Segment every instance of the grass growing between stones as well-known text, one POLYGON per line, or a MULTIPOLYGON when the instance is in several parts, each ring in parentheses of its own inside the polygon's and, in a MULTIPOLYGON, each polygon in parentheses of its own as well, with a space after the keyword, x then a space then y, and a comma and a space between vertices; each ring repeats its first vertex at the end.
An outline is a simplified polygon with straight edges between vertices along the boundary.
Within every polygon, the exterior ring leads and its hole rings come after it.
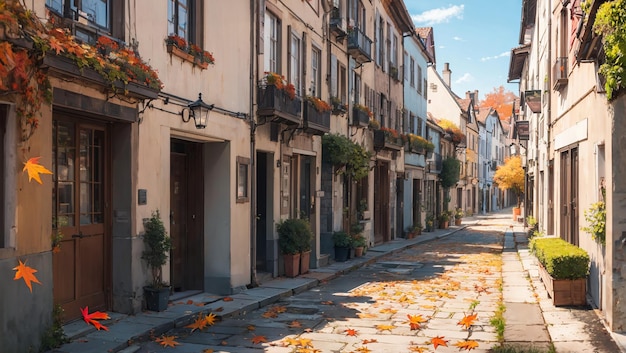
POLYGON ((505 322, 503 314, 507 310, 503 303, 500 303, 497 310, 492 318, 491 317, 490 323, 495 329, 497 334, 497 338, 499 342, 503 342, 504 338, 505 322))
POLYGON ((494 347, 490 350, 490 353, 556 353, 555 347, 551 345, 549 349, 544 349, 533 347, 527 347, 511 345, 502 345, 504 346, 494 347))

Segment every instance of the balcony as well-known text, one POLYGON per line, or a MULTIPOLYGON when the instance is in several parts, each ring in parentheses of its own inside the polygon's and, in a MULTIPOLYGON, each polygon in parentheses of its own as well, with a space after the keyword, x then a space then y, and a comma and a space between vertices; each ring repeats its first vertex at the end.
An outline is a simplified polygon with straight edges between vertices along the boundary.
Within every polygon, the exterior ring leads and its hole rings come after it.
POLYGON ((317 135, 322 135, 330 131, 330 111, 321 112, 316 109, 312 102, 306 101, 304 105, 303 118, 303 126, 305 131, 312 134, 317 135))
POLYGON ((353 27, 348 29, 348 53, 360 64, 372 61, 372 55, 371 51, 372 45, 372 40, 365 35, 359 27, 353 27))
POLYGON ((302 108, 301 103, 301 98, 297 97, 290 99, 284 90, 278 89, 273 85, 261 85, 258 89, 258 108, 257 113, 259 117, 269 118, 270 121, 280 122, 293 125, 299 125, 301 121, 301 112, 302 108))
POLYGON ((389 133, 388 133, 383 130, 373 130, 373 140, 374 150, 379 151, 383 149, 386 149, 399 151, 403 149, 403 143, 400 137, 394 137, 389 133))
POLYGON ((428 153, 427 156, 426 163, 428 168, 426 169, 431 173, 440 173, 442 169, 442 156, 438 153, 433 153, 428 153))
POLYGON ((347 23, 346 19, 341 16, 341 12, 339 8, 335 7, 331 10, 330 23, 330 30, 332 34, 333 32, 338 39, 342 39, 348 34, 346 33, 347 27, 347 23))
POLYGON ((353 107, 352 113, 352 124, 353 126, 364 127, 368 127, 369 125, 370 119, 369 114, 365 111, 356 107, 353 107))
POLYGON ((558 90, 563 87, 567 85, 568 80, 568 76, 567 57, 558 57, 555 62, 552 69, 553 85, 553 90, 558 90))

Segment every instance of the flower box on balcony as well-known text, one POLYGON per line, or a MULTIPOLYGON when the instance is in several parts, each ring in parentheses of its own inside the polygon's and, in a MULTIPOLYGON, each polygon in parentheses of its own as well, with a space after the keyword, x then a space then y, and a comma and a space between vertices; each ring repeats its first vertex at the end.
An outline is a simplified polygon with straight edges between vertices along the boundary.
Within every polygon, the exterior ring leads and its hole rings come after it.
POLYGON ((257 111, 259 116, 268 118, 273 121, 286 123, 287 124, 300 124, 301 120, 301 112, 302 108, 301 103, 301 98, 297 97, 291 99, 283 89, 278 89, 275 85, 271 85, 260 85, 258 89, 258 109, 257 111))
POLYGON ((167 45, 167 52, 182 59, 182 60, 187 61, 194 63, 194 56, 172 44, 168 44, 170 45, 167 45))
POLYGON ((370 118, 368 112, 365 111, 365 110, 354 107, 353 110, 353 115, 352 124, 353 126, 368 127, 370 122, 370 118))
POLYGON ((311 101, 307 100, 304 105, 303 118, 303 126, 305 131, 317 135, 322 135, 330 131, 330 110, 323 111, 319 111, 311 101))
POLYGON ((391 137, 386 134, 384 130, 373 130, 373 141, 374 149, 377 150, 387 149, 400 151, 404 148, 400 139, 391 137))

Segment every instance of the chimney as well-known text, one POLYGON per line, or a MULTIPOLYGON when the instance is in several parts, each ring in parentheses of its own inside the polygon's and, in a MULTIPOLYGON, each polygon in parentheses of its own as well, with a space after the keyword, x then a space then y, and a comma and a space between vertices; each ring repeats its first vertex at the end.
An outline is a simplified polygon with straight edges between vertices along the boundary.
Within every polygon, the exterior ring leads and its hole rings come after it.
POLYGON ((443 76, 443 80, 446 85, 451 88, 451 71, 449 68, 449 63, 444 63, 444 68, 442 72, 443 76))

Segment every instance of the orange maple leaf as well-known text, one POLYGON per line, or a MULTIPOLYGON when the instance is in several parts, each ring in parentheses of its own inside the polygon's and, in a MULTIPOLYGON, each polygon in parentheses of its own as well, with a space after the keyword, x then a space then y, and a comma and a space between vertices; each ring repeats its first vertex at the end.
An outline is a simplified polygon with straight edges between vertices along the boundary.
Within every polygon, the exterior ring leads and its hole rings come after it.
POLYGON ((212 313, 208 314, 210 315, 206 315, 206 316, 204 319, 207 325, 212 326, 214 325, 217 319, 216 315, 212 313))
POLYGON ((413 346, 409 347, 409 349, 410 352, 423 353, 427 351, 427 348, 416 346, 413 346))
POLYGON ((266 337, 261 335, 257 335, 257 336, 252 337, 251 341, 253 342, 251 343, 257 344, 262 343, 266 343, 267 341, 266 337))
POLYGON ((438 346, 442 346, 447 347, 447 344, 448 340, 444 340, 444 337, 442 336, 438 336, 431 339, 431 343, 433 344, 435 350, 436 350, 438 346))
POLYGON ((472 315, 467 315, 462 318, 457 324, 458 325, 460 325, 468 329, 471 327, 476 320, 477 319, 477 315, 476 313, 472 315))
POLYGON ((214 350, 212 349, 205 349, 201 352, 204 353, 214 353, 214 350))
POLYGON ((369 318, 373 318, 378 317, 374 314, 362 312, 360 313, 358 313, 357 316, 362 319, 369 318))
POLYGON ((191 332, 193 332, 196 330, 202 330, 206 327, 207 323, 205 317, 199 316, 194 322, 184 327, 189 328, 193 329, 192 330, 191 332))
POLYGON ((410 329, 413 330, 417 330, 421 328, 421 323, 425 322, 426 320, 420 315, 413 315, 407 314, 407 316, 409 319, 410 329))
POLYGON ((362 342, 362 344, 375 343, 379 342, 375 339, 364 339, 362 342))
POLYGON ((298 338, 298 343, 295 345, 297 346, 305 348, 311 348, 313 347, 311 339, 301 338, 299 340, 298 338))
POLYGON ((155 342, 159 343, 161 346, 166 347, 170 347, 175 348, 176 345, 180 345, 179 343, 174 340, 178 337, 174 336, 163 336, 161 337, 156 339, 155 342))
POLYGON ((261 315, 262 317, 267 318, 275 318, 279 315, 276 312, 272 311, 267 311, 261 315))
POLYGON ((21 260, 18 260, 19 264, 18 266, 12 269, 18 271, 15 273, 14 280, 18 280, 22 278, 32 293, 32 282, 37 283, 41 285, 41 282, 35 277, 34 273, 38 272, 37 270, 25 265, 25 263, 22 263, 21 260))
POLYGON ((386 331, 384 330, 390 331, 396 327, 392 325, 388 325, 380 324, 375 327, 380 331, 386 331))
POLYGON ((52 172, 47 169, 43 166, 39 164, 39 159, 42 157, 34 157, 25 162, 24 165, 23 172, 26 171, 28 172, 29 182, 34 178, 39 184, 43 184, 40 177, 39 174, 52 174, 52 172))
POLYGON ((358 332, 357 330, 353 329, 349 328, 351 329, 348 329, 344 330, 344 333, 348 336, 357 336, 358 332))
POLYGON ((326 305, 334 305, 334 302, 329 300, 330 301, 322 301, 321 304, 326 305))
POLYGON ((302 324, 296 320, 293 321, 288 324, 288 327, 293 328, 301 328, 302 326, 302 324))
POLYGON ((64 48, 63 46, 56 37, 52 36, 50 36, 49 39, 49 44, 52 50, 53 49, 56 53, 58 55, 66 50, 64 48))
POLYGON ((88 306, 80 309, 84 320, 87 324, 91 324, 98 330, 102 329, 108 332, 108 328, 100 323, 100 322, 96 320, 106 320, 111 318, 108 315, 108 314, 98 311, 89 314, 88 310, 88 306))
POLYGON ((478 342, 472 340, 469 340, 465 341, 459 341, 454 344, 456 346, 460 349, 458 350, 467 350, 469 351, 478 347, 479 346, 478 342))
POLYGON ((356 349, 356 352, 366 353, 370 353, 372 351, 367 348, 368 347, 362 346, 364 347, 360 347, 356 349))
POLYGON ((225 302, 229 302, 233 301, 233 298, 231 297, 224 297, 223 300, 225 302))
POLYGON ((299 340, 294 338, 288 337, 283 340, 283 346, 288 346, 292 345, 297 346, 299 342, 299 340))
POLYGON ((256 330, 256 327, 253 325, 248 325, 247 328, 248 331, 252 331, 256 330))

